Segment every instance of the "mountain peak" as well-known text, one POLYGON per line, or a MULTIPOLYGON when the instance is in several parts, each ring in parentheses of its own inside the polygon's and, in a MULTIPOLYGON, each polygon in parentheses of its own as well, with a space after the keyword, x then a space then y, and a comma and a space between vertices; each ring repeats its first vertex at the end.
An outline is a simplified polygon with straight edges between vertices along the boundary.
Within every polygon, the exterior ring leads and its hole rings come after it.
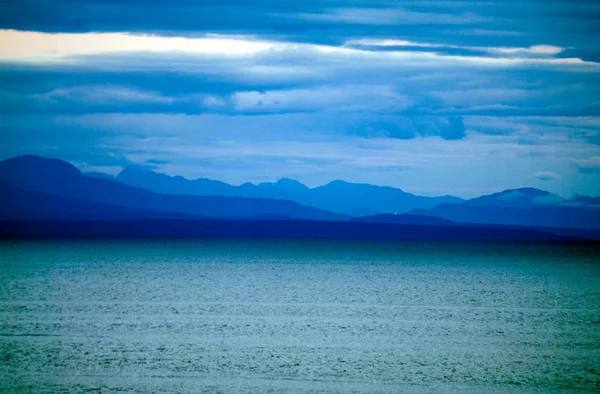
POLYGON ((339 187, 361 189, 365 189, 372 190, 377 189, 382 190, 386 190, 408 194, 410 194, 399 188, 390 186, 384 186, 376 185, 365 183, 355 183, 342 180, 334 180, 321 187, 339 187))
POLYGON ((302 191, 310 189, 305 185, 298 181, 292 179, 286 178, 282 178, 275 182, 275 185, 291 190, 302 191))
POLYGON ((342 180, 333 180, 331 181, 325 185, 323 186, 338 186, 351 185, 352 183, 342 180))
POLYGON ((35 155, 25 155, 11 158, 0 162, 0 177, 9 181, 13 178, 19 178, 26 181, 44 181, 44 179, 62 179, 82 176, 79 170, 69 163, 58 159, 48 158, 35 155))
POLYGON ((527 208, 531 206, 542 205, 554 205, 563 203, 565 200, 556 195, 546 191, 534 188, 524 187, 525 188, 509 189, 488 195, 486 195, 469 200, 466 203, 470 205, 487 206, 499 206, 510 207, 527 208))
POLYGON ((123 169, 118 175, 117 177, 121 176, 125 176, 131 174, 158 174, 153 171, 149 169, 138 166, 132 165, 134 166, 128 166, 124 168, 123 169))
POLYGON ((79 173, 79 171, 71 164, 59 159, 51 158, 44 157, 36 155, 23 155, 3 160, 5 161, 0 162, 0 165, 5 166, 13 165, 15 166, 42 167, 49 166, 53 169, 61 169, 64 171, 71 171, 72 173, 76 172, 79 173))
POLYGON ((547 195, 551 193, 549 192, 535 188, 529 187, 522 187, 524 188, 512 189, 506 190, 502 192, 500 192, 500 194, 513 192, 517 192, 528 196, 536 196, 547 195))

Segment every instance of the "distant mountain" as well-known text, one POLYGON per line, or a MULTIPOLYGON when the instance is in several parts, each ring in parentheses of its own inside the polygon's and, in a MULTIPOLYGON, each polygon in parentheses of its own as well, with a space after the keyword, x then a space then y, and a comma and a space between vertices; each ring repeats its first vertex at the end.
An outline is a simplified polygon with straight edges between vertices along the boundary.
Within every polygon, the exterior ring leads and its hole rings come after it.
POLYGON ((305 185, 295 180, 287 178, 283 178, 274 183, 262 183, 258 186, 268 187, 272 186, 286 190, 290 192, 298 193, 302 193, 306 192, 310 189, 305 185))
POLYGON ((232 191, 234 187, 223 182, 201 178, 191 181, 179 176, 172 177, 164 174, 156 173, 150 170, 134 167, 127 167, 117 175, 116 180, 125 184, 142 188, 159 193, 166 194, 206 195, 232 196, 236 195, 232 191), (197 193, 202 189, 205 193, 197 193))
POLYGON ((264 214, 255 216, 247 217, 239 217, 225 218, 223 219, 231 220, 235 220, 256 221, 282 221, 280 220, 289 221, 294 220, 294 219, 287 216, 275 214, 264 214))
POLYGON ((580 196, 567 200, 542 190, 527 188, 507 190, 465 201, 451 197, 428 198, 416 196, 398 189, 337 181, 312 189, 294 180, 282 179, 274 183, 248 184, 234 186, 221 182, 204 179, 193 181, 139 169, 129 169, 119 174, 119 179, 151 184, 153 189, 164 189, 185 194, 161 194, 95 174, 83 175, 73 166, 63 161, 35 156, 22 156, 0 162, 0 210, 4 218, 47 219, 79 218, 83 219, 140 218, 163 218, 184 219, 200 217, 250 221, 288 221, 298 219, 333 221, 348 220, 348 216, 330 212, 326 208, 361 215, 352 222, 363 222, 402 225, 472 227, 472 225, 521 226, 538 229, 542 227, 566 229, 561 234, 576 234, 572 229, 600 230, 600 205, 596 204, 597 198, 580 196), (409 206, 420 206, 407 214, 380 214, 380 212, 409 206), (196 195, 199 189, 212 195, 196 195), (430 206, 446 200, 455 202, 430 206))
POLYGON ((19 189, 4 180, 0 180, 0 219, 5 220, 100 220, 165 219, 201 219, 201 217, 182 213, 148 210, 84 201, 19 189))
POLYGON ((489 195, 478 197, 463 202, 472 206, 487 206, 502 207, 525 208, 544 206, 551 206, 568 205, 569 201, 558 196, 545 191, 533 188, 522 188, 518 189, 512 189, 506 190, 489 195))
POLYGON ((351 221, 360 222, 381 223, 402 224, 436 226, 457 226, 461 224, 452 221, 432 216, 409 214, 401 214, 397 215, 393 214, 381 214, 369 216, 357 217, 352 218, 351 221))
POLYGON ((411 194, 396 188, 376 186, 365 184, 357 184, 341 181, 333 181, 326 185, 311 189, 299 182, 285 178, 273 183, 261 183, 257 185, 247 183, 237 186, 202 178, 193 180, 156 173, 150 170, 135 168, 126 168, 117 176, 117 180, 128 185, 140 187, 160 193, 174 194, 216 195, 290 200, 306 205, 334 212, 355 216, 362 216, 380 213, 400 213, 409 211, 413 209, 428 209, 443 203, 457 203, 464 200, 452 196, 432 197, 424 197, 411 194))
POLYGON ((306 206, 290 201, 234 197, 182 195, 163 195, 107 179, 83 176, 75 167, 63 161, 28 155, 17 157, 0 162, 0 178, 20 189, 78 200, 145 210, 172 212, 211 217, 246 217, 262 215, 281 215, 300 219, 323 220, 347 220, 345 216, 306 206))
POLYGON ((82 172, 83 175, 89 177, 105 179, 115 180, 115 176, 99 172, 82 172))
POLYGON ((0 221, 0 236, 117 236, 121 237, 134 236, 165 237, 280 238, 313 238, 356 239, 428 239, 451 240, 520 240, 553 241, 580 240, 576 237, 558 235, 532 229, 477 227, 429 226, 342 221, 265 220, 261 221, 239 220, 130 220, 126 221, 0 221))
POLYGON ((574 203, 583 205, 592 206, 600 206, 600 197, 593 197, 580 195, 571 199, 570 201, 574 203))
POLYGON ((546 191, 533 188, 522 188, 518 189, 511 189, 492 194, 479 197, 464 201, 464 203, 473 206, 488 206, 505 207, 522 208, 562 206, 566 207, 600 209, 600 197, 592 197, 580 195, 570 199, 566 199, 546 191))
POLYGON ((569 236, 578 237, 591 240, 600 240, 600 230, 586 229, 571 227, 562 227, 531 225, 503 224, 497 224, 481 222, 461 222, 444 219, 434 216, 410 214, 390 215, 390 213, 370 216, 353 218, 349 221, 359 222, 382 223, 405 225, 440 226, 453 227, 488 228, 501 228, 507 230, 532 230, 555 234, 561 236, 569 236))
POLYGON ((459 204, 441 204, 429 210, 413 210, 413 214, 433 216, 457 222, 504 225, 534 226, 589 229, 590 230, 600 230, 600 209, 593 207, 584 207, 574 204, 570 201, 541 190, 528 188, 505 191, 472 199, 459 204))
POLYGON ((347 211, 352 208, 356 209, 356 207, 365 208, 380 213, 402 213, 407 212, 413 209, 427 209, 443 203, 453 203, 462 202, 463 200, 459 198, 451 196, 433 197, 426 197, 418 196, 405 192, 400 189, 384 186, 377 186, 366 184, 358 184, 337 180, 322 186, 311 189, 311 196, 313 203, 321 208, 334 211, 337 206, 342 203, 346 206, 343 209, 347 211))

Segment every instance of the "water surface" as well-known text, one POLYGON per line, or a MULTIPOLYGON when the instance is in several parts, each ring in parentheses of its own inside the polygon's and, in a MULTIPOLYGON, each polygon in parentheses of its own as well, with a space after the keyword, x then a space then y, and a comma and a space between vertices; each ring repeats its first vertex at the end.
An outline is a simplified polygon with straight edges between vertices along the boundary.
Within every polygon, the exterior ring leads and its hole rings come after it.
POLYGON ((12 392, 79 392, 87 390, 145 392, 477 392, 521 393, 600 391, 600 247, 574 244, 272 240, 103 240, 0 241, 0 387, 12 392))

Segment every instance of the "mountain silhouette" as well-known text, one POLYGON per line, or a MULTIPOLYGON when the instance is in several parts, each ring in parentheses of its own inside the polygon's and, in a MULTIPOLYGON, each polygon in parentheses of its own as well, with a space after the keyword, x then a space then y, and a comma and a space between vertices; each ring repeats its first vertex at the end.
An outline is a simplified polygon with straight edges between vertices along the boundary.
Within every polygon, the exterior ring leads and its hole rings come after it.
POLYGON ((558 235, 533 229, 511 228, 404 225, 381 223, 342 221, 272 220, 253 221, 247 220, 123 220, 119 221, 0 221, 0 236, 59 236, 126 237, 130 236, 163 237, 278 238, 307 238, 316 239, 320 238, 347 239, 417 239, 462 240, 520 240, 553 241, 581 240, 581 238, 567 235, 558 235))
POLYGON ((379 213, 401 213, 416 209, 428 209, 443 203, 456 203, 464 200, 452 196, 432 197, 417 196, 397 188, 377 186, 366 184, 356 184, 338 180, 312 189, 297 181, 285 178, 273 183, 263 183, 257 184, 245 183, 239 186, 235 186, 222 182, 201 178, 194 180, 188 180, 179 176, 173 177, 146 169, 127 167, 115 178, 120 182, 133 186, 141 187, 158 193, 171 194, 215 195, 288 200, 333 212, 354 216, 372 215, 379 213))
POLYGON ((479 222, 461 222, 448 220, 433 216, 410 214, 400 214, 398 215, 384 214, 376 215, 362 217, 356 217, 349 220, 355 222, 384 223, 402 225, 410 225, 454 227, 498 228, 506 230, 531 230, 554 234, 560 236, 569 236, 578 237, 591 240, 600 240, 600 230, 586 229, 571 227, 559 227, 535 225, 502 224, 498 224, 479 222))
POLYGON ((460 224, 456 222, 432 216, 409 214, 401 214, 397 215, 393 214, 380 214, 368 216, 350 218, 351 221, 360 222, 380 223, 401 224, 421 225, 432 226, 459 226, 460 224))
POLYGON ((402 225, 462 227, 485 226, 523 226, 532 229, 557 233, 553 228, 565 229, 559 234, 578 235, 572 229, 600 230, 600 206, 596 204, 597 198, 580 196, 567 200, 545 191, 532 188, 512 189, 464 201, 451 197, 430 198, 416 196, 394 188, 335 181, 323 186, 311 188, 291 179, 282 179, 273 183, 233 185, 207 179, 191 181, 181 177, 172 177, 143 169, 130 168, 123 171, 116 180, 97 174, 83 174, 70 164, 60 160, 28 155, 0 161, 0 191, 2 219, 75 219, 79 220, 142 219, 184 219, 213 218, 237 221, 275 221, 286 222, 298 219, 324 221, 346 221, 350 216, 329 212, 328 208, 354 213, 352 222, 402 225), (446 199, 459 203, 444 203, 428 208, 413 209, 409 214, 381 214, 377 212, 404 206, 429 204, 446 199), (172 194, 163 194, 123 183, 124 178, 130 182, 149 183, 153 189, 169 189, 172 194), (200 195, 191 193, 199 190, 210 195, 200 195))
POLYGON ((115 176, 99 172, 82 172, 82 173, 84 176, 97 178, 106 179, 115 180, 115 176))
POLYGON ((503 207, 526 208, 546 206, 569 205, 569 201, 546 191, 533 188, 521 188, 519 189, 510 189, 488 195, 483 196, 464 201, 464 203, 473 206, 488 206, 503 207))
POLYGON ((432 216, 457 222, 524 226, 574 228, 593 230, 600 230, 600 209, 592 207, 588 208, 574 205, 569 201, 546 192, 535 189, 515 189, 480 197, 457 204, 441 204, 429 210, 413 210, 411 214, 432 216))
POLYGON ((20 189, 78 200, 148 210, 163 211, 211 217, 247 217, 267 214, 288 216, 292 218, 318 220, 347 220, 346 216, 306 206, 290 201, 235 197, 184 195, 164 195, 111 180, 84 176, 72 165, 60 160, 28 155, 9 159, 0 162, 0 178, 20 189))
POLYGON ((155 192, 165 194, 206 195, 231 196, 236 196, 232 191, 234 187, 223 182, 202 178, 190 181, 180 176, 171 177, 167 175, 154 172, 150 170, 136 167, 127 167, 118 174, 116 178, 119 182, 132 186, 140 187, 155 192), (204 190, 206 193, 198 193, 197 190, 204 190))
POLYGON ((577 204, 592 206, 600 206, 600 197, 593 197, 581 195, 575 197, 570 200, 571 201, 577 204))
POLYGON ((439 204, 459 202, 464 200, 453 196, 431 197, 424 197, 405 192, 400 189, 384 186, 376 186, 368 184, 359 184, 336 180, 322 186, 311 189, 311 196, 321 208, 334 211, 339 202, 345 202, 349 208, 357 208, 368 209, 380 213, 401 213, 420 208, 425 209, 433 207, 439 204))
POLYGON ((0 219, 5 220, 100 220, 165 219, 200 219, 201 217, 188 214, 173 212, 165 212, 91 202, 78 200, 20 189, 3 180, 0 180, 0 219))

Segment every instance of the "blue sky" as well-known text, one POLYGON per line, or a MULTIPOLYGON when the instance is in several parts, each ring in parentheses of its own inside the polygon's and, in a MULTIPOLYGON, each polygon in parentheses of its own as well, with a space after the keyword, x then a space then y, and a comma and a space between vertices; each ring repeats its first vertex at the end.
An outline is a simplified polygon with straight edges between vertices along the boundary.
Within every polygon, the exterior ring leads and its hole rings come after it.
POLYGON ((578 193, 600 196, 600 42, 600 3, 593 1, 273 1, 92 1, 6 0, 0 3, 0 157, 29 153, 65 159, 86 170, 117 174, 124 166, 137 165, 190 178, 205 177, 234 183, 272 181, 286 176, 315 187, 335 179, 393 186, 422 195, 452 194, 466 198, 507 188, 533 186, 568 196, 578 193))

